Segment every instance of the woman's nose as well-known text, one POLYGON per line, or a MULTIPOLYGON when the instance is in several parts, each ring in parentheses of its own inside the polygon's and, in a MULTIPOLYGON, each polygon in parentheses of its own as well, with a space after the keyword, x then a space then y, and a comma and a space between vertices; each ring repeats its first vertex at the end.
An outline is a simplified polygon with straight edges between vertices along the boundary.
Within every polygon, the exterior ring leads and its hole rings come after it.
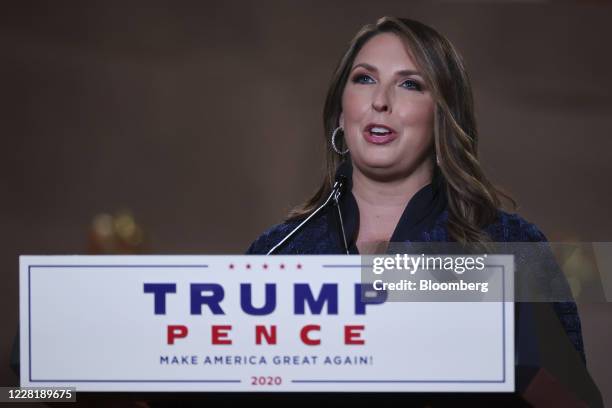
POLYGON ((389 98, 387 92, 383 89, 379 89, 374 96, 372 103, 373 109, 378 112, 391 112, 391 106, 389 98))

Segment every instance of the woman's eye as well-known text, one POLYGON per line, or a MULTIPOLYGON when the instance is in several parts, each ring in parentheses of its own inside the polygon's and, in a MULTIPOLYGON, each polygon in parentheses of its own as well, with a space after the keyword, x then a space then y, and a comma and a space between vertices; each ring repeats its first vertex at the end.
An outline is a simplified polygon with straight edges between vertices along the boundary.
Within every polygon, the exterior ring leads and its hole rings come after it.
POLYGON ((370 76, 363 74, 359 74, 354 77, 353 80, 354 83, 365 84, 369 84, 374 82, 374 81, 370 76))
POLYGON ((420 91, 422 90, 422 86, 416 81, 414 80, 408 79, 401 84, 402 87, 415 90, 420 91))

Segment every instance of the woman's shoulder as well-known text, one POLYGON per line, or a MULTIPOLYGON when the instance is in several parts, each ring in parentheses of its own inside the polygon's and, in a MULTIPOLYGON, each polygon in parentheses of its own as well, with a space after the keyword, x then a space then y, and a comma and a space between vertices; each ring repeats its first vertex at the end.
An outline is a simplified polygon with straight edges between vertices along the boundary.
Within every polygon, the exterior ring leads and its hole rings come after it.
MULTIPOLYGON (((532 223, 516 213, 510 213, 502 210, 498 210, 494 221, 482 229, 489 235, 493 241, 504 242, 544 242, 548 240, 545 235, 536 224, 532 223)), ((444 240, 448 239, 447 228, 449 216, 448 208, 440 214, 434 226, 427 236, 433 240, 444 240)))
POLYGON ((547 240, 545 235, 536 224, 532 223, 516 213, 509 213, 502 210, 498 210, 496 220, 484 229, 491 236, 494 241, 513 242, 542 242, 547 240))
POLYGON ((246 253, 249 254, 265 254, 275 245, 282 240, 282 238, 291 232, 299 223, 298 221, 286 221, 272 226, 265 230, 260 236, 255 239, 249 247, 246 253))
MULTIPOLYGON (((318 248, 326 244, 327 224, 325 215, 321 215, 313 218, 306 224, 284 245, 279 249, 278 254, 305 253, 318 253, 313 246, 317 246, 316 250, 320 252, 326 248, 318 248)), ((264 231, 249 247, 246 254, 266 254, 301 223, 303 219, 287 220, 271 227, 264 231)))

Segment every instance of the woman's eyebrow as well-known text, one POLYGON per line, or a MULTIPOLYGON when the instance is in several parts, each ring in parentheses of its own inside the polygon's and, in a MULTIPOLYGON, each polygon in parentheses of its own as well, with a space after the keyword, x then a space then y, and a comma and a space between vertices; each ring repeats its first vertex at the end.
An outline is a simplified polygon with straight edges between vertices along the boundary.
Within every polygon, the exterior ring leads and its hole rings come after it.
MULTIPOLYGON (((400 76, 417 75, 422 76, 420 72, 415 70, 408 69, 404 69, 396 72, 395 73, 396 76, 400 76)), ((373 72, 378 73, 378 69, 374 66, 367 63, 360 63, 355 65, 351 71, 352 71, 359 67, 362 67, 368 70, 373 72)))

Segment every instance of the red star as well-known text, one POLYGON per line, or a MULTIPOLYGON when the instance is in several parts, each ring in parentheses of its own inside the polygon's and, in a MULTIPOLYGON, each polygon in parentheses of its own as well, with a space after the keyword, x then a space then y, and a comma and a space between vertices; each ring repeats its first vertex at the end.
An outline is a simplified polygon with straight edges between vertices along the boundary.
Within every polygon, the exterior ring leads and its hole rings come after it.
POLYGON ((246 268, 249 269, 251 268, 251 265, 250 264, 246 264, 246 268))
POLYGON ((267 264, 263 264, 263 269, 267 269, 268 267, 268 265, 267 264))
POLYGON ((229 267, 230 269, 234 269, 234 264, 230 264, 229 267))
POLYGON ((280 264, 280 269, 284 269, 285 267, 285 265, 284 264, 280 264))
POLYGON ((301 269, 302 267, 302 265, 301 264, 297 264, 297 269, 301 269))

